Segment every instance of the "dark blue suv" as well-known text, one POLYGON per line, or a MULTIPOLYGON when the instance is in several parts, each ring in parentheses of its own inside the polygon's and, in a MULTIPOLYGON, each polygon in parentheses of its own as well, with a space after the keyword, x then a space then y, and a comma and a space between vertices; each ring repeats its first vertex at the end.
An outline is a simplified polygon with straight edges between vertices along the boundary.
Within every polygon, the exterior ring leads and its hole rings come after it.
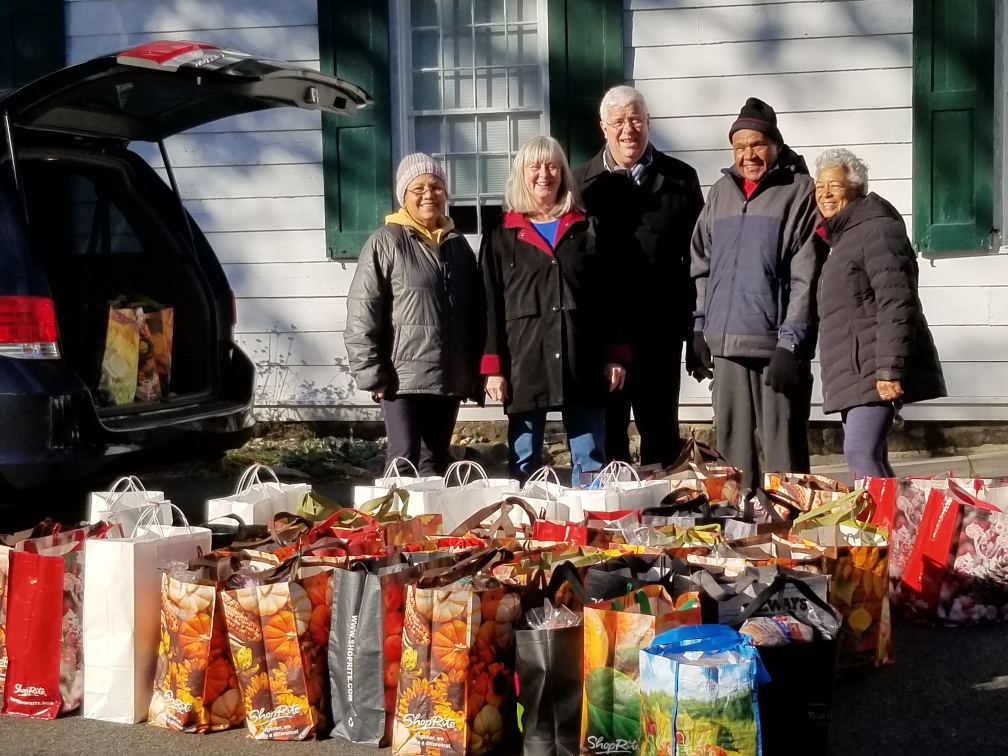
POLYGON ((252 362, 234 343, 234 296, 214 251, 182 204, 164 144, 166 137, 223 117, 286 105, 346 115, 371 102, 357 86, 306 68, 199 43, 164 40, 62 69, 0 99, 0 449, 0 484, 19 489, 86 476, 126 454, 175 445, 224 449, 242 443, 251 431, 255 376, 252 362), (98 391, 110 303, 121 296, 143 296, 174 309, 174 339, 170 393, 158 401, 105 406, 98 391), (135 140, 159 144, 167 172, 168 184, 127 145, 135 140))

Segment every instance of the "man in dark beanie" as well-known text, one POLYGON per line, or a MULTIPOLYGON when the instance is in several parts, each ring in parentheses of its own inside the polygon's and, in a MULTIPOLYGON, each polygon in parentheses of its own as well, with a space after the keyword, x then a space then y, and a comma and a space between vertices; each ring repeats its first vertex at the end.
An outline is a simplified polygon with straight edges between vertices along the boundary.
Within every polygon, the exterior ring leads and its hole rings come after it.
POLYGON ((678 407, 683 348, 685 342, 687 370, 695 369, 691 338, 693 323, 694 295, 690 272, 690 239, 704 200, 696 171, 688 164, 662 153, 649 142, 649 112, 641 92, 628 86, 617 86, 605 93, 600 106, 600 124, 606 143, 598 154, 574 173, 589 215, 598 217, 600 233, 610 234, 618 254, 618 277, 610 284, 612 296, 620 298, 620 331, 631 351, 624 389, 609 393, 606 418, 606 457, 610 460, 631 461, 628 430, 632 410, 640 440, 640 463, 669 466, 680 454, 678 407))
POLYGON ((757 98, 748 99, 729 131, 735 162, 712 187, 693 234, 691 272, 697 291, 693 341, 700 362, 714 371, 713 400, 718 448, 730 462, 744 471, 743 484, 752 491, 761 484, 761 468, 754 435, 758 433, 766 471, 807 472, 810 464, 807 435, 812 389, 810 366, 816 343, 815 291, 823 261, 819 246, 812 241, 818 216, 814 198, 814 185, 803 159, 784 144, 773 108, 757 98))

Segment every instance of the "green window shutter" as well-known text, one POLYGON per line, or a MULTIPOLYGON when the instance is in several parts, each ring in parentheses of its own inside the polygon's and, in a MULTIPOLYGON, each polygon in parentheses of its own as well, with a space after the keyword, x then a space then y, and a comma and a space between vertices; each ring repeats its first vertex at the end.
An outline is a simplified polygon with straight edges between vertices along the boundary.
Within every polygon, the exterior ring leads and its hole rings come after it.
POLYGON ((27 3, 22 0, 0 0, 0 90, 15 89, 66 65, 65 26, 63 0, 37 0, 27 3))
POLYGON ((551 132, 564 146, 572 167, 585 163, 600 149, 603 138, 599 128, 598 106, 606 90, 624 81, 623 22, 623 0, 549 0, 549 91, 551 132))
POLYGON ((994 141, 993 118, 994 94, 994 6, 990 0, 914 0, 913 183, 914 237, 920 252, 990 250, 992 243, 993 219, 994 141))
POLYGON ((363 87, 374 98, 374 104, 350 118, 323 114, 323 159, 325 195, 326 237, 329 257, 333 259, 356 258, 369 235, 384 222, 384 217, 392 208, 392 159, 388 0, 318 0, 321 70, 363 87))

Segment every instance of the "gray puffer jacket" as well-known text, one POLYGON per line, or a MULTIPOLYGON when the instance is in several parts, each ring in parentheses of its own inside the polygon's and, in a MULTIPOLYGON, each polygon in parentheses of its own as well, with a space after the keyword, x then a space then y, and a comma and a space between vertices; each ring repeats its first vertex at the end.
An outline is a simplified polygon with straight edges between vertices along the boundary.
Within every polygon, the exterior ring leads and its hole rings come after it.
POLYGON ((345 340, 351 370, 359 389, 369 391, 384 387, 389 398, 399 394, 432 394, 481 399, 479 364, 485 339, 485 297, 475 255, 463 236, 452 230, 442 240, 437 254, 422 240, 416 230, 389 222, 374 232, 363 247, 348 295, 345 340))
POLYGON ((816 287, 824 257, 813 240, 815 225, 819 218, 814 199, 814 185, 801 156, 785 146, 777 162, 748 197, 745 192, 743 179, 734 166, 723 171, 724 176, 713 185, 695 228, 691 253, 691 275, 696 282, 697 298, 694 330, 702 330, 713 355, 730 358, 770 358, 777 347, 784 348, 807 360, 814 356, 816 336, 816 287))

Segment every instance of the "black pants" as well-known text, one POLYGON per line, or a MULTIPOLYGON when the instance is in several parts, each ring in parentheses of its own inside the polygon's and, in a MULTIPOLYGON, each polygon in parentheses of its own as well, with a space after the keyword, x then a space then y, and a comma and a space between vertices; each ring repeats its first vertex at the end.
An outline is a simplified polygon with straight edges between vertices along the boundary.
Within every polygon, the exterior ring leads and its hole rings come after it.
POLYGON ((813 378, 809 372, 801 386, 788 395, 778 393, 765 384, 769 360, 714 357, 713 403, 718 450, 736 467, 743 471, 743 487, 751 491, 762 486, 762 472, 809 472, 810 465, 808 431, 813 378), (761 469, 756 440, 758 432, 765 468, 761 469))
POLYGON ((415 464, 422 476, 442 475, 450 462, 449 449, 461 399, 456 397, 426 394, 409 394, 382 400, 388 443, 388 458, 405 457, 415 464))
POLYGON ((632 412, 641 441, 640 460, 641 465, 658 464, 668 466, 679 456, 682 444, 679 434, 679 393, 680 389, 682 342, 669 344, 667 350, 660 354, 650 354, 634 348, 634 362, 627 366, 627 374, 623 389, 609 393, 607 404, 606 429, 606 456, 609 461, 631 461, 628 428, 632 412))

